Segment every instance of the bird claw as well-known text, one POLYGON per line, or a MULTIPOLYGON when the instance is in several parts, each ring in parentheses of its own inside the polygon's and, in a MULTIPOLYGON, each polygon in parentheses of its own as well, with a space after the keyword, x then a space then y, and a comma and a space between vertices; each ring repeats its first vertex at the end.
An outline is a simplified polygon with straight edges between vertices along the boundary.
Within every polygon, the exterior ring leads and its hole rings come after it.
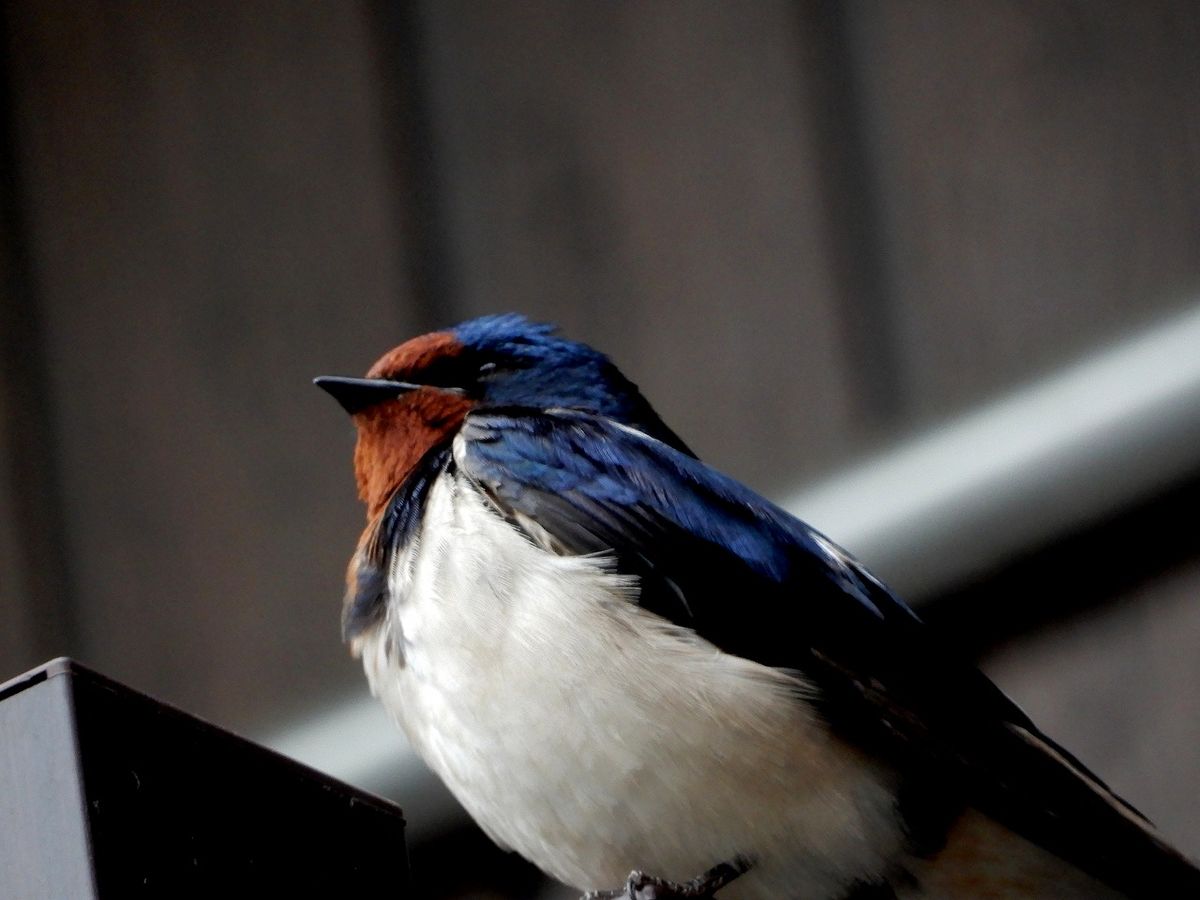
POLYGON ((740 856, 732 862, 721 863, 698 877, 685 883, 674 882, 652 876, 636 870, 631 873, 624 887, 616 890, 591 891, 582 896, 581 900, 715 900, 714 894, 750 869, 750 863, 740 856))

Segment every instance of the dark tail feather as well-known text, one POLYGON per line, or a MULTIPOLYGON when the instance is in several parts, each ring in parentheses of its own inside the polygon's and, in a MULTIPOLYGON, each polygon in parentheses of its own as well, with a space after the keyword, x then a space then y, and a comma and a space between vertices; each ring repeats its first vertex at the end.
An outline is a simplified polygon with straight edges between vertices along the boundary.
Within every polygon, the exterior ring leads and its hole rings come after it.
POLYGON ((997 817, 1022 834, 1116 889, 1137 900, 1168 900, 1172 898, 1200 898, 1200 869, 1160 838, 1146 818, 1112 791, 1067 752, 1039 733, 1017 725, 1010 728, 1026 744, 1024 786, 1037 792, 1036 796, 1025 795, 1022 814, 1014 822, 1011 809, 996 809, 997 817))

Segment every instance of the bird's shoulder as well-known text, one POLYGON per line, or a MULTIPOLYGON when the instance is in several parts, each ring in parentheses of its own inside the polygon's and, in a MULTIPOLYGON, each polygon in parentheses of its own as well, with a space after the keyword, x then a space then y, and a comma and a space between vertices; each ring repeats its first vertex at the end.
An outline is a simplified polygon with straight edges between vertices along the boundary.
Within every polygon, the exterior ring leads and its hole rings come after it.
POLYGON ((482 409, 468 414, 454 443, 454 463, 486 492, 502 512, 532 522, 553 535, 562 551, 575 554, 602 552, 614 553, 620 564, 650 582, 671 580, 687 597, 648 597, 642 603, 664 601, 658 613, 700 631, 707 638, 717 637, 717 620, 743 613, 753 634, 728 631, 732 621, 722 621, 718 645, 761 662, 786 667, 794 662, 795 634, 776 648, 764 643, 757 614, 775 610, 790 616, 821 611, 821 622, 810 622, 809 638, 844 629, 861 636, 867 622, 886 623, 901 629, 920 626, 913 611, 833 541, 732 478, 712 468, 690 454, 618 422, 577 410, 482 409), (781 593, 795 597, 795 603, 779 605, 781 593))

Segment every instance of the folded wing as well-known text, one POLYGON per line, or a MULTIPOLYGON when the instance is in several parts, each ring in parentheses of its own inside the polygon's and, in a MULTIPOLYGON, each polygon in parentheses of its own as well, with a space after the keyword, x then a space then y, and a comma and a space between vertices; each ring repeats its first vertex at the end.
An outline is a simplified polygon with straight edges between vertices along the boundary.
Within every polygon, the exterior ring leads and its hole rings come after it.
POLYGON ((951 820, 970 805, 1132 896, 1200 895, 1200 873, 1156 837, 1145 821, 1064 750, 1053 743, 972 664, 956 658, 934 639, 912 610, 834 543, 749 489, 674 448, 617 423, 578 412, 499 409, 470 413, 456 444, 455 463, 488 494, 501 512, 558 553, 611 553, 619 569, 640 577, 642 606, 696 633, 723 650, 777 668, 799 671, 819 692, 812 700, 834 730, 895 766, 906 782, 901 802, 917 851, 934 853, 951 820))

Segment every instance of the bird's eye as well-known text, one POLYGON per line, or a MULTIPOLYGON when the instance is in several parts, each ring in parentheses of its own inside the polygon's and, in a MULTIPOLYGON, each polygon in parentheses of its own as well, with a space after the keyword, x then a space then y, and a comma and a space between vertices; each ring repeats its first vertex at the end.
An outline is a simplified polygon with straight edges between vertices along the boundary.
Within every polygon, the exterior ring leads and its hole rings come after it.
POLYGON ((421 384, 474 395, 482 390, 481 382, 498 370, 499 366, 493 361, 480 362, 478 356, 471 354, 455 354, 438 356, 428 361, 417 370, 410 373, 408 380, 421 384))
POLYGON ((413 373, 413 380, 426 385, 444 388, 464 388, 474 381, 474 367, 460 356, 440 356, 426 363, 419 371, 413 373))

